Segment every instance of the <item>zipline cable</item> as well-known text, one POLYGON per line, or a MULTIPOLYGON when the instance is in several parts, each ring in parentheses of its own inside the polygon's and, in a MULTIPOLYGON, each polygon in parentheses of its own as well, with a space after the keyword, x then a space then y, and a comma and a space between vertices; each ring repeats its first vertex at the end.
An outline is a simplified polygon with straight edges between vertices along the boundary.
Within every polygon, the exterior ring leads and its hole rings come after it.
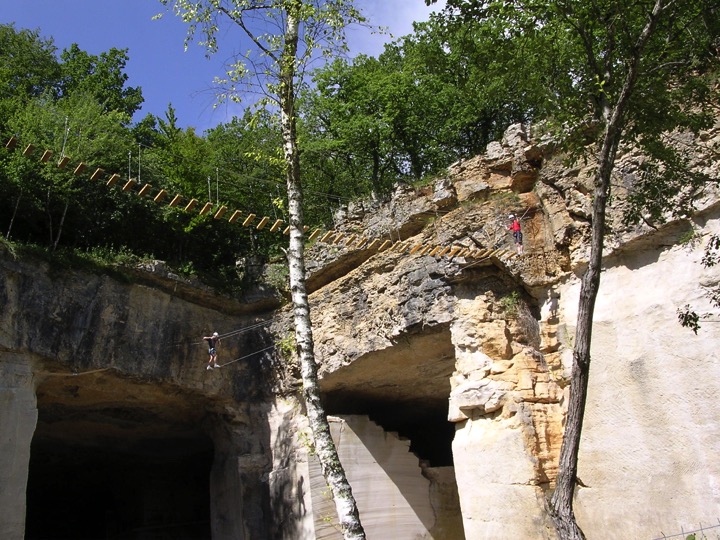
MULTIPOLYGON (((253 330, 274 322, 274 319, 268 319, 268 320, 257 323, 234 330, 228 332, 223 334, 219 334, 218 338, 223 339, 228 338, 246 332, 253 330)), ((190 345, 199 345, 203 344, 203 340, 190 343, 190 345)), ((187 343, 180 341, 182 342, 176 342, 174 346, 181 346, 187 343)))
POLYGON ((219 368, 221 368, 228 365, 249 357, 256 355, 275 348, 277 344, 273 344, 273 345, 246 355, 240 357, 225 363, 219 365, 219 368))

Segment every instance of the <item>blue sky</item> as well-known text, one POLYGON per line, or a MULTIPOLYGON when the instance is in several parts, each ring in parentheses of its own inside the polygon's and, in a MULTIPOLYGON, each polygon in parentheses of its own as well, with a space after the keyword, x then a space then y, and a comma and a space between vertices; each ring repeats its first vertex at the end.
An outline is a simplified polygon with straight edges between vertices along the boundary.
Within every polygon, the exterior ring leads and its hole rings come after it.
MULTIPOLYGON (((215 99, 210 89, 213 77, 223 75, 223 50, 208 60, 202 47, 193 42, 185 52, 183 44, 187 26, 171 13, 167 13, 159 20, 152 20, 153 16, 166 10, 157 0, 0 0, 0 23, 15 23, 16 28, 39 29, 41 36, 53 39, 59 51, 75 43, 88 53, 97 55, 111 48, 128 49, 129 61, 126 67, 130 86, 141 86, 145 100, 141 112, 135 116, 136 120, 148 113, 163 116, 170 102, 174 106, 181 127, 193 126, 200 132, 228 120, 235 113, 240 113, 243 107, 222 106, 214 108, 215 99)), ((356 4, 372 25, 387 27, 394 38, 412 32, 412 22, 426 20, 431 12, 423 0, 358 0, 356 4)), ((392 36, 372 34, 367 30, 359 27, 347 30, 352 56, 361 53, 375 56, 381 52, 384 43, 392 40, 392 36)))

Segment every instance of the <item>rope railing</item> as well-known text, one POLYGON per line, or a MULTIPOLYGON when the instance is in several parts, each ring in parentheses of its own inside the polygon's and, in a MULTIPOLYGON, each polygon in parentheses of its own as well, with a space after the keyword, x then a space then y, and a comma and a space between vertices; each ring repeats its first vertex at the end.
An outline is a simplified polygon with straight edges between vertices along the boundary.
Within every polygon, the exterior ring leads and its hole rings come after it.
POLYGON ((709 539, 705 532, 713 530, 716 536, 713 538, 720 538, 720 517, 717 525, 702 526, 702 524, 697 529, 685 531, 681 526, 681 532, 668 535, 661 533, 663 535, 652 539, 655 540, 660 540, 676 538, 681 538, 684 540, 690 538, 693 540, 702 540, 709 539), (703 536, 696 536, 698 532, 703 536))
MULTIPOLYGON (((134 178, 127 177, 123 182, 120 174, 107 172, 103 169, 83 162, 71 163, 72 159, 63 152, 56 164, 58 168, 72 170, 74 176, 89 175, 89 181, 94 182, 103 181, 109 189, 119 185, 122 191, 150 199, 157 204, 166 204, 170 207, 183 209, 186 213, 198 209, 199 215, 212 215, 214 220, 227 219, 229 223, 239 223, 244 227, 277 232, 288 235, 291 227, 283 220, 264 216, 258 218, 258 214, 250 212, 241 220, 243 212, 239 210, 233 210, 219 203, 208 202, 200 206, 198 199, 177 192, 166 202, 171 193, 163 188, 155 188, 147 183, 140 183, 134 178)), ((309 241, 316 240, 321 243, 352 249, 376 250, 383 252, 411 255, 470 259, 475 264, 492 259, 508 261, 518 254, 505 249, 485 249, 460 245, 442 245, 404 240, 384 240, 380 238, 371 238, 362 234, 351 234, 331 229, 315 228, 307 237, 309 241)), ((37 146, 31 143, 22 144, 14 134, 5 144, 6 150, 13 151, 17 148, 22 148, 22 155, 29 158, 35 153, 37 146)), ((52 161, 53 151, 46 148, 39 158, 40 162, 48 164, 52 161)), ((305 225, 304 232, 308 232, 311 228, 305 225)))

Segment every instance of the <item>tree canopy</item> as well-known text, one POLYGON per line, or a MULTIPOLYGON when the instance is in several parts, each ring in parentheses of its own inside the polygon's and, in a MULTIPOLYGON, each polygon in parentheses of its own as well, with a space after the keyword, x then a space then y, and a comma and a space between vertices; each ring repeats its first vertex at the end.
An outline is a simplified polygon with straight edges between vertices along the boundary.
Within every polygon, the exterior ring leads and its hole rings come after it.
POLYGON ((672 133, 685 130, 695 133, 713 123, 713 113, 710 98, 717 73, 719 33, 717 2, 708 1, 642 0, 630 3, 610 0, 588 2, 533 0, 448 0, 444 15, 449 24, 478 24, 494 30, 499 39, 508 36, 546 54, 552 54, 559 67, 557 79, 549 80, 546 123, 569 155, 593 160, 595 166, 589 259, 581 283, 569 400, 557 480, 548 502, 560 539, 581 539, 585 536, 574 518, 573 499, 591 358, 590 353, 594 307, 600 285, 606 209, 611 194, 616 155, 621 145, 640 147, 648 159, 643 175, 630 186, 626 198, 629 204, 628 222, 641 218, 659 222, 669 213, 689 215, 698 192, 708 180, 692 168, 672 141, 672 133))

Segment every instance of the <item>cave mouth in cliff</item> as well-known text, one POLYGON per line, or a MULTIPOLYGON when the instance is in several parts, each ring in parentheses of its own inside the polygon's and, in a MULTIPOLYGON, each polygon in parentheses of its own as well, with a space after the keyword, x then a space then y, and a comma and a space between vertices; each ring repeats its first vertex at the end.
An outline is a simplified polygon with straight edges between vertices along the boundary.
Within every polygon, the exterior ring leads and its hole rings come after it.
POLYGON ((32 442, 27 494, 26 539, 75 539, 79 540, 149 538, 197 539, 210 537, 209 473, 212 462, 212 450, 206 440, 137 440, 131 449, 123 445, 120 449, 110 441, 104 446, 87 446, 69 441, 48 440, 32 442))
POLYGON ((430 467, 453 466, 452 442, 455 434, 455 424, 448 421, 447 400, 399 401, 371 399, 371 400, 334 393, 325 397, 327 413, 333 415, 364 415, 388 432, 395 432, 401 437, 410 441, 410 450, 421 460, 427 462, 430 467))
POLYGON ((410 440, 410 451, 426 462, 432 467, 453 466, 452 442, 455 434, 455 424, 448 422, 447 401, 439 403, 426 402, 422 403, 373 403, 368 406, 367 413, 371 420, 382 427, 387 432, 397 432, 399 436, 410 440))
POLYGON ((145 538, 167 538, 190 540, 210 538, 210 474, 214 452, 213 441, 201 429, 201 407, 189 396, 104 375, 87 381, 75 378, 58 378, 38 387, 38 421, 31 445, 27 491, 26 540, 54 539, 95 540, 99 538, 118 540, 145 538))

